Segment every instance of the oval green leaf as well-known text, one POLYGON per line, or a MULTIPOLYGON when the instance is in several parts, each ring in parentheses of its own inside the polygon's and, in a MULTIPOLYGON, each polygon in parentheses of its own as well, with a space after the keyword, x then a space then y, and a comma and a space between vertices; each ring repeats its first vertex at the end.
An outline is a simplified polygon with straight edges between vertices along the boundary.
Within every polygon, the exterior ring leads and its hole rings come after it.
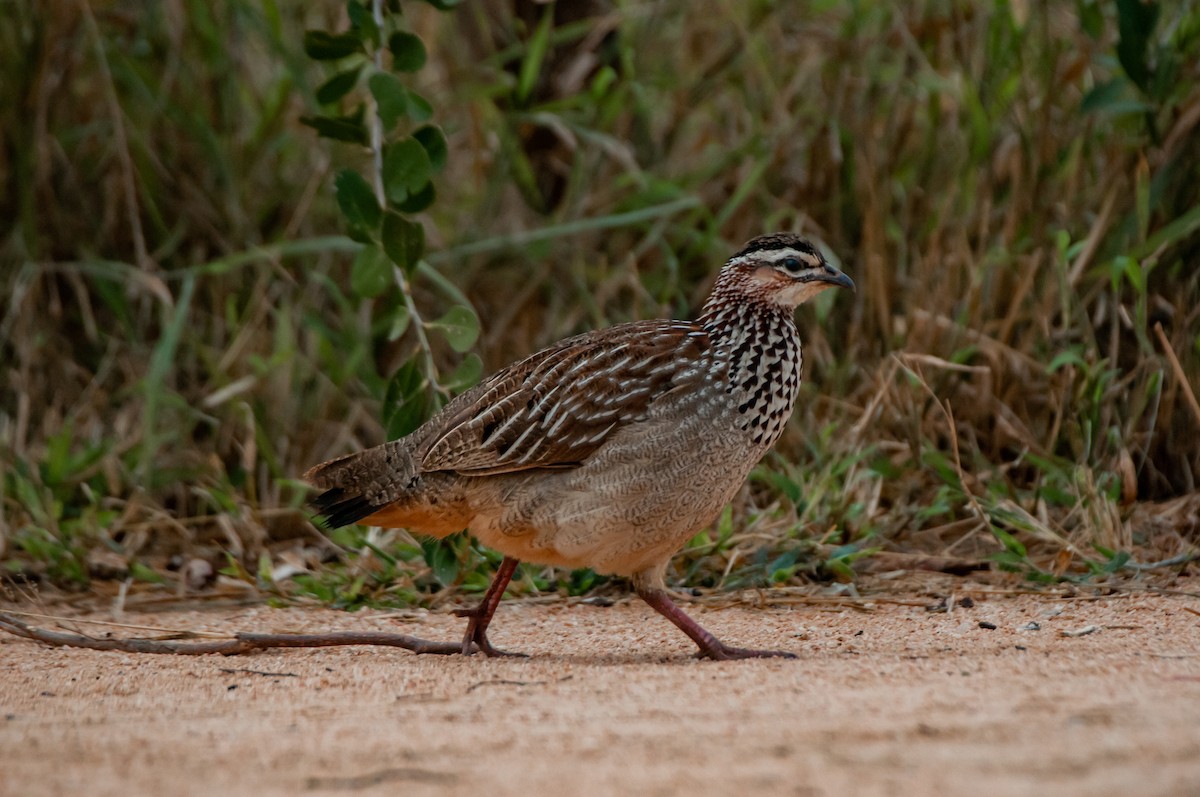
POLYGON ((406 436, 418 427, 427 417, 432 406, 428 390, 428 381, 421 367, 419 357, 413 357, 395 373, 389 382, 385 395, 383 407, 383 420, 388 439, 395 439, 406 436))
POLYGON ((379 116, 385 127, 390 129, 395 126, 396 122, 407 113, 408 104, 407 100, 408 92, 399 80, 393 75, 376 71, 368 80, 368 87, 376 101, 379 116))
POLYGON ((373 298, 378 296, 391 284, 391 265, 384 253, 377 246, 369 245, 363 247, 355 258, 351 273, 351 289, 358 296, 364 298, 373 298))
POLYGON ((423 188, 411 194, 402 202, 397 205, 397 209, 401 212, 411 214, 418 213, 425 210, 433 204, 436 196, 432 183, 427 183, 423 188))
POLYGON ((383 170, 385 192, 389 201, 396 203, 403 202, 409 194, 420 190, 428 183, 432 173, 432 167, 428 154, 422 145, 414 137, 407 137, 389 145, 384 155, 383 170))
POLYGON ((428 155, 432 168, 435 172, 440 171, 444 168, 447 159, 448 147, 445 137, 441 129, 434 125, 426 125, 413 132, 412 136, 422 145, 428 155))
POLYGON ((407 112, 410 119, 417 122, 422 122, 426 121, 432 117, 432 107, 428 100, 415 92, 409 90, 407 100, 408 98, 407 112))
POLYGON ((381 235, 384 250, 389 258, 407 273, 411 273, 424 253, 424 229, 419 223, 411 221, 393 212, 388 212, 383 219, 381 235))
POLYGON ((370 41, 377 47, 380 40, 380 31, 371 11, 366 4, 351 0, 347 4, 347 13, 354 33, 361 39, 370 41))
POLYGON ((454 350, 461 353, 468 351, 474 344, 478 337, 479 331, 479 320, 472 310, 462 305, 456 305, 436 321, 432 322, 429 326, 440 331, 454 350))
POLYGON ((349 116, 335 117, 321 115, 300 117, 300 122, 305 125, 314 128, 320 137, 360 144, 365 146, 367 142, 367 133, 363 121, 363 114, 361 107, 349 116))
POLYGON ((362 51, 362 44, 359 38, 352 33, 333 34, 319 30, 309 30, 304 33, 303 45, 305 53, 311 58, 318 60, 336 60, 362 51))
POLYGON ((351 169, 340 170, 335 179, 335 194, 340 209, 351 225, 371 229, 378 228, 381 216, 381 209, 371 187, 362 175, 351 169))
POLYGON ((443 386, 455 392, 461 392, 477 384, 482 375, 483 369, 482 361, 478 354, 471 352, 450 375, 443 386))
POLYGON ((419 70, 425 65, 427 57, 426 50, 420 38, 414 34, 404 31, 397 31, 390 36, 388 44, 393 56, 393 68, 398 71, 405 72, 413 72, 419 70))
POLYGON ((321 85, 316 92, 317 101, 324 106, 335 103, 351 91, 357 82, 361 69, 361 65, 351 69, 335 74, 321 85))
POLYGON ((444 586, 449 587, 457 583, 459 568, 458 555, 450 541, 442 539, 422 539, 421 545, 424 558, 436 579, 444 586))

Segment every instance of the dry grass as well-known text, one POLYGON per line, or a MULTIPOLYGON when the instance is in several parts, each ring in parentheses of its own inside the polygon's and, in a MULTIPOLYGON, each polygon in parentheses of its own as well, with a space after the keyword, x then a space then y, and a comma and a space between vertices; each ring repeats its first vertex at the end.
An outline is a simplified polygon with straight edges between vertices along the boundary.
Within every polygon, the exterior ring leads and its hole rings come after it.
MULTIPOLYGON (((489 370, 569 333, 634 317, 690 313, 731 246, 769 229, 799 229, 823 240, 861 288, 802 312, 808 381, 790 430, 729 517, 693 544, 678 566, 695 583, 727 586, 841 574, 863 548, 985 556, 1038 577, 1105 575, 1135 558, 1165 558, 1191 549, 1197 525, 1143 523, 1144 503, 1194 496, 1200 476, 1200 424, 1188 397, 1200 382, 1200 174, 1200 12, 1194 2, 1165 7, 1146 51, 1157 76, 1137 89, 1117 63, 1117 19, 1089 3, 1016 4, 986 12, 971 3, 835 4, 826 9, 712 2, 701 15, 674 4, 594 4, 598 17, 560 21, 559 38, 528 98, 516 90, 529 33, 521 15, 474 3, 446 16, 414 2, 408 16, 432 54, 418 80, 450 142, 450 161, 425 222, 433 265, 470 298, 484 323, 480 351, 489 370)), ((1 25, 0 216, 13 222, 3 240, 0 423, 0 553, 14 569, 81 584, 106 556, 150 579, 167 556, 211 558, 266 586, 335 553, 346 565, 305 582, 324 600, 413 599, 438 587, 437 572, 472 590, 486 577, 486 560, 459 541, 460 569, 399 533, 353 532, 322 540, 307 522, 295 476, 313 461, 381 440, 379 400, 408 343, 386 339, 390 306, 352 298, 347 286, 353 244, 340 236, 330 188, 332 166, 366 167, 366 155, 318 140, 296 120, 313 109, 322 71, 301 54, 302 30, 340 25, 340 3, 268 14, 256 3, 75 6, 16 6, 1 25)), ((416 300, 435 311, 444 296, 426 279, 416 300)), ((596 581, 576 573, 562 586, 579 592, 596 581)), ((549 573, 526 573, 529 586, 549 587, 549 573)))

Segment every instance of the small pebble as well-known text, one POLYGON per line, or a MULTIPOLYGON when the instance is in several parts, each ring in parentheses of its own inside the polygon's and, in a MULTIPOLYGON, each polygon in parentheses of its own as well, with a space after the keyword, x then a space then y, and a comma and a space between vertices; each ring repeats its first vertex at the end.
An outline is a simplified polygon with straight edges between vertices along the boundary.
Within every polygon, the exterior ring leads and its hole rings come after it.
POLYGON ((1093 633, 1100 630, 1099 626, 1093 625, 1089 625, 1082 628, 1073 630, 1061 630, 1060 634, 1065 637, 1079 637, 1093 633))
POLYGON ((981 629, 992 630, 996 630, 997 626, 993 623, 986 621, 982 621, 978 624, 981 629))

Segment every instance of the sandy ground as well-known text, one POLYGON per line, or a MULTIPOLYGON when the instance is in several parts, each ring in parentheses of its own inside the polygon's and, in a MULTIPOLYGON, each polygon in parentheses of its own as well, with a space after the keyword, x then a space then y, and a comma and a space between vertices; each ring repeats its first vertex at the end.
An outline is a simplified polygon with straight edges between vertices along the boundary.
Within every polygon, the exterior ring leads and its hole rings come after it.
MULTIPOLYGON (((492 628, 495 644, 532 654, 520 660, 425 656, 383 647, 280 650, 235 657, 176 657, 56 649, 0 635, 0 795, 586 794, 979 795, 1200 795, 1200 599, 1139 593, 1092 600, 998 595, 960 584, 954 597, 973 596, 974 606, 941 613, 927 612, 928 596, 888 592, 856 608, 843 605, 685 606, 730 644, 791 648, 799 659, 719 663, 694 661, 690 642, 637 601, 614 605, 504 603, 492 628)), ((386 630, 437 638, 457 637, 462 621, 445 613, 381 613, 229 606, 201 611, 126 612, 123 622, 211 631, 386 630)), ((1199 592, 1199 583, 1176 588, 1199 592)))

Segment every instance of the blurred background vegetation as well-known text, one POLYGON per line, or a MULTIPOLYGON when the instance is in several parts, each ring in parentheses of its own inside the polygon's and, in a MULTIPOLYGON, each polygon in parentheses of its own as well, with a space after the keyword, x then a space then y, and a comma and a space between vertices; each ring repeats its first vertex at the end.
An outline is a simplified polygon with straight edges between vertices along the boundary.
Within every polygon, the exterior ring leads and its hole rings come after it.
MULTIPOLYGON (((433 602, 481 589, 497 557, 461 537, 433 546, 399 531, 353 528, 330 533, 311 525, 298 475, 317 461, 383 441, 391 377, 421 351, 438 374, 461 373, 472 340, 427 334, 451 306, 467 306, 483 331, 473 347, 488 372, 566 335, 630 319, 694 314, 722 261, 748 237, 783 228, 819 238, 860 287, 801 309, 807 380, 789 430, 726 515, 675 559, 675 582, 704 587, 785 585, 903 566, 1010 569, 1032 579, 1104 580, 1192 556, 1200 526, 1200 80, 1200 3, 1115 0, 856 2, 578 2, 401 3, 400 26, 421 39, 428 59, 404 77, 447 142, 431 205, 409 216, 423 226, 427 252, 404 292, 355 280, 356 252, 334 194, 335 173, 374 174, 367 147, 320 138, 300 119, 351 112, 371 66, 342 99, 327 87, 336 66, 306 56, 305 30, 345 31, 365 9, 347 2, 10 0, 0 1, 0 470, 0 564, 10 580, 97 589, 128 580, 178 592, 248 589, 339 604, 433 602)), ((603 586, 603 577, 526 566, 514 590, 580 593, 603 586)))

